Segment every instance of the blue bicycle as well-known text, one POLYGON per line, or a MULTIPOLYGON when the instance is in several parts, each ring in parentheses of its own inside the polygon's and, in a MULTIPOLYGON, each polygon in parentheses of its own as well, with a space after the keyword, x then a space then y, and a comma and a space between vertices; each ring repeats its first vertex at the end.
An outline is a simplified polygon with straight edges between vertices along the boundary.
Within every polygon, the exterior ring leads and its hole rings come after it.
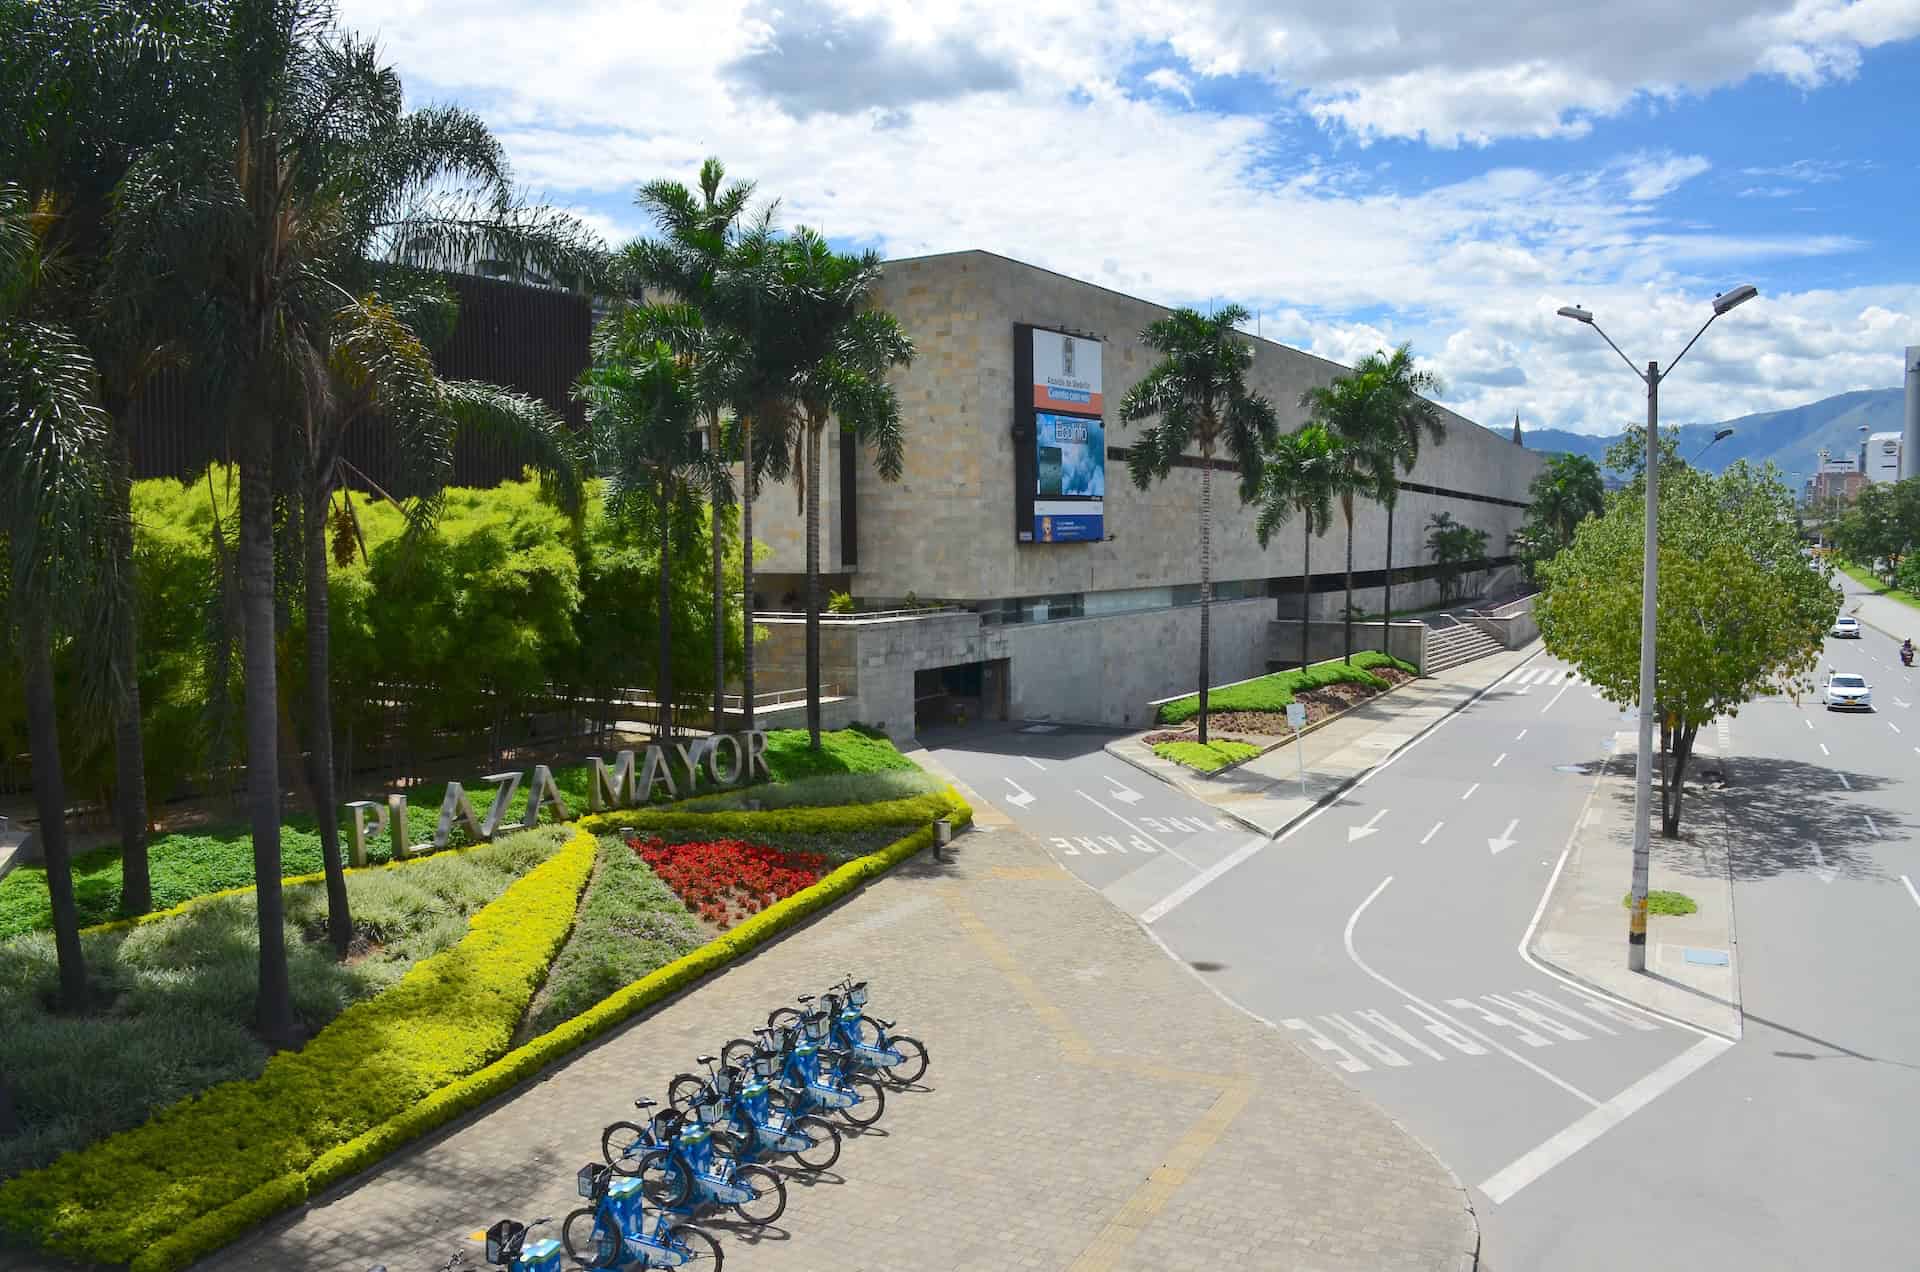
MULTIPOLYGON (((661 1209, 689 1214, 712 1204, 731 1208, 745 1221, 760 1227, 773 1223, 785 1211, 786 1195, 784 1180, 762 1164, 740 1164, 730 1155, 715 1152, 713 1132, 699 1120, 673 1109, 650 1116, 645 1124, 615 1123, 603 1131, 603 1151, 612 1170, 640 1179, 644 1198, 661 1209)), ((721 1112, 701 1110, 704 1117, 718 1122, 721 1112)), ((651 1101, 636 1101, 637 1108, 652 1107, 651 1101)))
POLYGON ((895 1084, 908 1087, 925 1075, 931 1057, 924 1043, 910 1036, 892 1033, 896 1022, 865 1014, 869 994, 867 981, 855 981, 850 974, 822 996, 823 1008, 811 1008, 812 996, 800 996, 801 1008, 779 1008, 768 1015, 768 1026, 803 1030, 817 1042, 846 1051, 852 1063, 860 1068, 885 1074, 895 1084), (824 1013, 824 1021, 812 1019, 816 1011, 824 1013))
POLYGON ((527 1242, 531 1230, 552 1222, 549 1216, 525 1225, 511 1219, 499 1221, 487 1230, 485 1236, 485 1263, 505 1268, 512 1272, 561 1272, 563 1265, 561 1241, 545 1238, 527 1242))
POLYGON ((842 1148, 839 1132, 829 1121, 814 1114, 792 1110, 793 1088, 776 1089, 772 1079, 778 1076, 777 1058, 771 1056, 758 1064, 713 1068, 712 1057, 703 1057, 710 1072, 705 1081, 692 1074, 677 1075, 668 1089, 672 1103, 735 1146, 728 1151, 738 1160, 760 1160, 771 1155, 790 1155, 808 1170, 828 1170, 838 1159, 842 1148))
POLYGON ((707 1272, 719 1272, 724 1259, 719 1244, 710 1234, 689 1225, 670 1225, 661 1211, 649 1222, 643 1200, 644 1187, 641 1177, 615 1175, 609 1166, 590 1162, 577 1173, 577 1190, 591 1205, 568 1214, 561 1229, 567 1252, 583 1267, 633 1272, 637 1269, 691 1267, 707 1272))
POLYGON ((761 1040, 758 1044, 737 1040, 725 1048, 731 1054, 746 1054, 745 1064, 770 1073, 779 1084, 773 1098, 776 1104, 784 1103, 790 1112, 801 1115, 831 1109, 855 1127, 864 1128, 875 1124, 885 1110, 885 1091, 877 1082, 853 1072, 851 1059, 846 1052, 821 1045, 826 1032, 823 1020, 811 1022, 808 1032, 787 1028, 763 1028, 754 1030, 761 1040))

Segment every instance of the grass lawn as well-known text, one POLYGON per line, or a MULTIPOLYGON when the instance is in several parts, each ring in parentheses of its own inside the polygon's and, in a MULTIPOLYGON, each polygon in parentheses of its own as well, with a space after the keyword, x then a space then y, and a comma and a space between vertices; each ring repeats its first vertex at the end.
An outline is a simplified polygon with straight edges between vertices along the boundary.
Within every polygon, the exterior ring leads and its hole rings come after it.
MULTIPOLYGON (((1648 896, 1648 912, 1655 915, 1680 916, 1696 913, 1697 903, 1685 894, 1672 891, 1649 891, 1648 896)), ((1630 893, 1623 898, 1623 907, 1631 910, 1632 898, 1630 893)))
POLYGON ((1868 569, 1834 559, 1836 567, 1863 586, 1873 589, 1878 594, 1920 610, 1920 596, 1892 586, 1877 577, 1868 569))
POLYGON ((579 1014, 619 989, 704 944, 710 938, 678 898, 616 834, 600 836, 595 873, 582 901, 573 932, 552 965, 545 987, 534 1000, 515 1040, 522 1043, 579 1014))
MULTIPOLYGON (((50 1161, 61 1152, 144 1122, 155 1111, 217 1082, 258 1076, 267 1054, 249 1028, 257 978, 258 949, 255 898, 246 894, 212 900, 183 915, 128 930, 83 937, 88 967, 104 1009, 82 1017, 53 1015, 45 1005, 58 976, 51 935, 37 932, 0 941, 0 1005, 8 1026, 0 1032, 0 1068, 12 1089, 27 1133, 0 1140, 0 1179, 50 1161)), ((438 855, 398 869, 351 875, 347 884, 357 930, 372 944, 361 956, 341 964, 324 943, 326 902, 323 882, 296 885, 285 892, 287 944, 296 1014, 314 1032, 352 1003, 380 993, 420 960, 451 947, 467 935, 468 918, 558 849, 569 832, 544 827, 461 852, 438 855)))
MULTIPOLYGON (((924 775, 884 737, 851 730, 824 733, 821 752, 810 751, 805 730, 771 730, 767 754, 772 780, 731 798, 760 800, 763 807, 783 807, 780 784, 870 774, 877 790, 891 781, 901 783, 901 793, 919 793, 924 787, 906 790, 924 775)), ((154 836, 148 849, 155 909, 164 909, 196 896, 254 883, 251 836, 243 824, 154 836)), ((120 917, 120 858, 115 845, 77 857, 72 868, 80 921, 83 927, 120 917)), ((0 939, 51 927, 51 911, 43 869, 24 865, 0 880, 0 939)), ((283 875, 319 873, 323 866, 320 837, 315 819, 304 812, 289 814, 282 826, 283 875)), ((409 792, 409 838, 416 845, 431 843, 445 784, 433 784, 409 792)), ((590 769, 585 763, 554 768, 555 781, 574 816, 586 811, 590 769)), ((467 791, 477 817, 484 820, 494 798, 494 790, 476 781, 467 791)), ((866 797, 859 782, 844 782, 845 799, 831 800, 810 796, 799 802, 860 802, 894 795, 866 797)), ((376 864, 391 859, 390 839, 383 834, 369 844, 369 859, 376 864)), ((524 783, 509 805, 509 821, 524 816, 527 794, 524 783)), ((457 826, 449 846, 468 842, 457 826)), ((343 855, 348 837, 345 822, 340 830, 343 855)), ((824 797, 831 785, 813 787, 824 797)))
POLYGON ((1251 758, 1260 753, 1261 748, 1252 744, 1227 740, 1217 740, 1202 744, 1196 741, 1157 742, 1153 748, 1155 754, 1201 772, 1214 772, 1230 764, 1251 758))
MULTIPOLYGON (((1409 675, 1418 674, 1412 665, 1375 651, 1356 653, 1351 663, 1338 661, 1315 664, 1306 668, 1277 672, 1247 682, 1209 690, 1209 708, 1213 711, 1283 711, 1298 692, 1336 683, 1361 683, 1384 691, 1390 685, 1373 671, 1379 667, 1393 667, 1409 675)), ((1181 724, 1199 714, 1198 695, 1189 695, 1160 705, 1158 722, 1167 725, 1181 724)))

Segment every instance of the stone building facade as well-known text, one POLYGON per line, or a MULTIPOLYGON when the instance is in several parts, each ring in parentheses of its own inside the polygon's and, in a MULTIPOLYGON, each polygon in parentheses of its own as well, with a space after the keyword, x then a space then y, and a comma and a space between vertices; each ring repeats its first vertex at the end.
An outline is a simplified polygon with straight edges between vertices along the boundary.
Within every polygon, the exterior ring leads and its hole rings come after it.
MULTIPOLYGON (((902 737, 939 714, 943 702, 963 702, 982 715, 1123 725, 1141 722, 1144 702, 1194 688, 1198 666, 1197 554, 1201 472, 1197 456, 1145 491, 1132 485, 1123 456, 1140 429, 1118 421, 1118 401, 1156 360, 1137 336, 1167 308, 980 250, 887 262, 878 299, 914 339, 918 356, 893 376, 907 435, 905 469, 899 481, 883 482, 858 444, 830 433, 822 461, 822 562, 829 590, 848 592, 864 610, 939 601, 968 611, 912 618, 835 620, 822 678, 844 686, 847 711, 902 737), (1106 455, 1104 537, 1098 542, 1018 542, 1014 530, 1016 450, 1016 434, 1015 324, 1059 330, 1101 342, 1106 455)), ((1446 443, 1426 446, 1404 484, 1392 522, 1396 612, 1433 603, 1438 592, 1424 575, 1428 521, 1439 511, 1487 532, 1490 553, 1501 559, 1544 458, 1449 411, 1446 443)), ((1304 536, 1293 523, 1263 549, 1254 534, 1255 512, 1237 499, 1237 473, 1216 459, 1213 530, 1213 680, 1222 683, 1259 674, 1287 652, 1268 649, 1271 619, 1299 615, 1304 536)), ((804 526, 792 489, 772 485, 755 505, 758 611, 792 612, 803 608, 804 526)), ((1249 383, 1275 403, 1285 430, 1302 424, 1301 395, 1345 368, 1275 342, 1248 337, 1255 354, 1249 383)), ((1378 610, 1388 524, 1383 508, 1361 505, 1352 530, 1357 607, 1378 610)), ((1336 526, 1312 544, 1312 616, 1338 615, 1348 530, 1336 511, 1336 526)), ((797 652, 799 624, 763 618, 762 666, 786 666, 797 652)))

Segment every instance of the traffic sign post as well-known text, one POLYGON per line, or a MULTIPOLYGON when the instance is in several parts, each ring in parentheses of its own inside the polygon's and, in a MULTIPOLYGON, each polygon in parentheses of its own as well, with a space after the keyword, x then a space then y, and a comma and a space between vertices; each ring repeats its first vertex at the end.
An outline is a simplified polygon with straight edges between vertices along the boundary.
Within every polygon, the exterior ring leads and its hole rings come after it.
POLYGON ((1301 731, 1306 721, 1305 705, 1295 702, 1287 704, 1286 711, 1287 721, 1294 732, 1301 793, 1304 799, 1307 790, 1304 775, 1304 756, 1301 741, 1301 731))

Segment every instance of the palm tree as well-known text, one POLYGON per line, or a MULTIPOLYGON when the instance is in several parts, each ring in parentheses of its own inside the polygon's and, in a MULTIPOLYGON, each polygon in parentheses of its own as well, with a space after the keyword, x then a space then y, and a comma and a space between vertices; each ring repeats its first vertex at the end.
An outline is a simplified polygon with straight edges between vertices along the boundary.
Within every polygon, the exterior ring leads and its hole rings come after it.
POLYGON ((1322 426, 1311 423, 1292 433, 1279 435, 1267 451, 1261 477, 1256 534, 1264 550, 1273 533, 1297 512, 1302 519, 1303 555, 1301 578, 1301 611, 1300 664, 1309 665, 1311 540, 1330 529, 1337 471, 1337 444, 1322 426))
POLYGON ((1325 428, 1333 443, 1332 491, 1339 502, 1347 532, 1345 565, 1344 658, 1352 659, 1354 509, 1356 498, 1384 499, 1394 480, 1395 452, 1385 443, 1386 431, 1381 425, 1382 414, 1375 404, 1377 369, 1368 373, 1357 368, 1326 385, 1309 388, 1300 400, 1311 421, 1325 428))
POLYGON ((86 646, 103 645, 115 759, 113 808, 121 843, 121 910, 136 915, 151 908, 131 511, 130 415, 141 385, 160 363, 162 353, 146 323, 103 286, 115 190, 138 153, 169 138, 189 114, 200 68, 182 52, 199 29, 199 9, 183 0, 77 0, 59 5, 9 3, 0 7, 0 43, 9 50, 0 77, 0 114, 14 123, 0 133, 0 170, 15 176, 40 216, 42 237, 63 265, 60 295, 41 298, 86 345, 98 373, 99 399, 109 431, 107 544, 114 558, 96 618, 78 634, 86 646))
POLYGON ((1436 373, 1415 369, 1409 343, 1404 342, 1389 355, 1378 352, 1363 360, 1357 370, 1375 376, 1376 401, 1380 414, 1379 442, 1389 450, 1395 463, 1388 468, 1388 480, 1380 495, 1387 511, 1382 647, 1391 647, 1393 521, 1399 486, 1397 470, 1411 473, 1418 460, 1423 435, 1437 446, 1446 440, 1446 425, 1441 409, 1426 396, 1444 391, 1436 373))
POLYGON ((1211 532, 1213 456, 1221 451, 1239 463, 1241 502, 1248 502, 1257 490, 1265 448, 1274 442, 1278 429, 1275 410, 1267 398, 1248 389, 1244 377, 1254 358, 1252 347, 1234 329, 1251 315, 1243 306, 1229 305, 1210 317, 1186 307, 1150 324, 1140 335, 1141 342, 1164 356, 1122 399, 1118 412, 1123 423, 1157 418, 1157 423, 1145 429, 1129 457, 1129 472, 1140 490, 1165 477, 1191 444, 1199 447, 1202 464, 1199 537, 1200 580, 1199 741, 1208 741, 1208 693, 1210 677, 1211 532))
POLYGON ((883 480, 897 480, 903 468, 904 447, 898 398, 885 376, 892 367, 908 365, 915 353, 913 343, 892 315, 872 307, 872 294, 880 275, 880 256, 870 251, 857 256, 835 252, 819 233, 803 226, 774 247, 775 275, 767 289, 767 304, 782 328, 776 348, 763 355, 771 366, 790 370, 783 384, 763 390, 766 397, 784 400, 792 409, 770 406, 755 424, 760 428, 783 421, 789 424, 782 442, 789 456, 772 467, 776 476, 791 471, 805 512, 807 717, 811 748, 821 748, 819 500, 821 439, 829 422, 837 418, 846 444, 863 443, 873 447, 876 467, 883 480))
POLYGON ((1570 545, 1579 522, 1603 512, 1605 499, 1604 481, 1598 465, 1589 457, 1563 453, 1550 456, 1546 470, 1535 478, 1529 493, 1533 516, 1551 529, 1557 549, 1570 545))
MULTIPOLYGON (((744 349, 742 340, 723 323, 723 308, 715 303, 715 277, 727 267, 736 229, 753 195, 754 183, 738 182, 724 188, 725 168, 717 158, 709 157, 699 170, 699 198, 679 182, 658 179, 641 187, 634 202, 653 215, 665 239, 634 242, 622 253, 622 263, 635 284, 668 290, 700 311, 706 331, 699 366, 700 413, 706 424, 711 447, 722 455, 722 414, 735 390, 744 349)), ((711 494, 713 621, 713 729, 718 732, 724 720, 726 609, 722 512, 731 494, 723 466, 715 465, 711 494)), ((742 424, 751 420, 737 417, 735 432, 750 454, 751 443, 742 424)), ((747 658, 751 658, 752 630, 747 620, 747 658)), ((750 592, 744 609, 751 609, 750 592)))
POLYGON ((687 538, 687 527, 697 515, 694 493, 725 479, 720 456, 700 444, 701 398, 697 358, 684 352, 688 332, 702 330, 698 313, 685 304, 622 308, 603 322, 595 338, 593 363, 581 377, 576 393, 589 407, 589 428, 597 472, 605 479, 607 515, 636 528, 643 527, 650 511, 658 515, 659 650, 656 690, 662 733, 672 736, 673 718, 671 558, 675 541, 687 538))
POLYGON ((87 572, 101 558, 96 549, 109 512, 105 486, 106 419, 97 402, 97 380, 92 359, 71 330, 36 313, 36 299, 60 263, 47 255, 41 227, 19 186, 0 184, 0 535, 6 549, 4 613, 17 616, 36 810, 55 931, 61 1005, 71 1011, 85 1007, 88 995, 66 832, 65 797, 52 652, 56 616, 78 617, 75 593, 99 582, 87 572))

